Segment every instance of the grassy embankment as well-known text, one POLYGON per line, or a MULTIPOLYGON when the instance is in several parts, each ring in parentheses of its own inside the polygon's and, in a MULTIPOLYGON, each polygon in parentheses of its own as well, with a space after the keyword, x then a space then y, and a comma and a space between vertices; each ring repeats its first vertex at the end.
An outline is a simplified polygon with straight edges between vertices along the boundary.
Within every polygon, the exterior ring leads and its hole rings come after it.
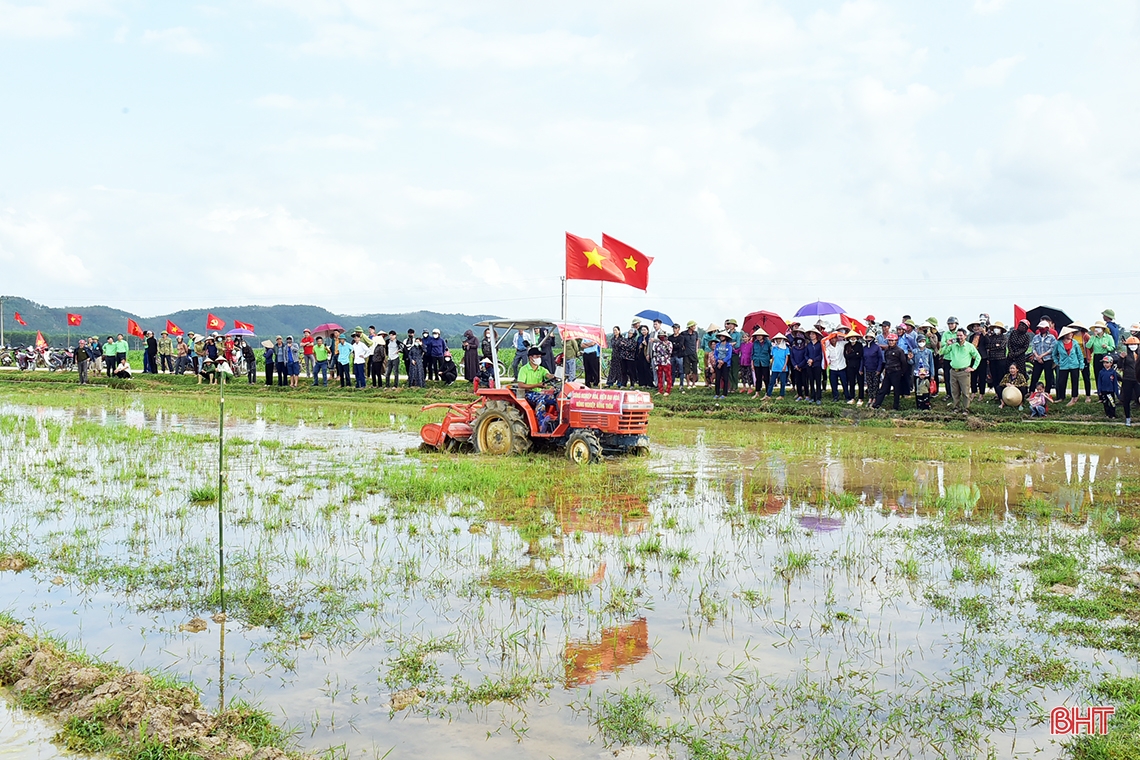
MULTIPOLYGON (((1140 437, 1140 427, 1125 428, 1120 408, 1118 420, 1107 420, 1099 401, 1081 401, 1073 406, 1055 404, 1045 419, 1030 419, 1027 411, 999 408, 992 396, 971 406, 969 416, 948 407, 945 393, 934 398, 932 410, 916 411, 913 399, 903 399, 901 411, 874 410, 830 401, 829 393, 820 407, 782 399, 762 400, 739 394, 722 401, 713 401, 710 390, 702 387, 687 393, 676 392, 665 398, 654 393, 655 417, 670 417, 884 427, 928 427, 961 430, 1122 437, 1140 437)), ((292 400, 321 400, 322 419, 332 424, 349 420, 365 425, 372 414, 386 419, 393 411, 390 406, 406 407, 403 413, 415 415, 421 404, 472 400, 470 386, 461 381, 449 386, 430 382, 426 388, 366 388, 314 387, 304 377, 299 388, 268 386, 261 382, 250 385, 242 378, 228 385, 227 398, 237 411, 243 402, 270 405, 259 412, 267 421, 284 422, 307 418, 306 412, 290 410, 292 400)), ((167 409, 173 396, 209 402, 218 389, 198 384, 193 376, 137 375, 129 381, 95 379, 84 395, 51 401, 52 393, 71 392, 76 383, 75 373, 34 373, 0 372, 0 391, 15 399, 31 392, 51 403, 70 403, 82 398, 100 398, 115 404, 107 390, 162 394, 167 409)), ((415 421, 438 419, 438 411, 415 421)))

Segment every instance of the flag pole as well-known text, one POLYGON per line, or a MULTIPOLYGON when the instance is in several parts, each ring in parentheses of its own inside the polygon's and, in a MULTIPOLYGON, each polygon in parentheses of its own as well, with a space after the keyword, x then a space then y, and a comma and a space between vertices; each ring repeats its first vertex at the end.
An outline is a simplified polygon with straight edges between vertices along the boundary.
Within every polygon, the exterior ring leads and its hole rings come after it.
POLYGON ((599 326, 602 330, 604 335, 603 307, 604 299, 604 282, 599 280, 599 326))
POLYGON ((4 338, 3 306, 3 298, 4 297, 0 296, 0 347, 6 346, 4 338))
POLYGON ((564 275, 561 279, 562 294, 561 295, 561 321, 566 323, 567 317, 567 279, 564 275))

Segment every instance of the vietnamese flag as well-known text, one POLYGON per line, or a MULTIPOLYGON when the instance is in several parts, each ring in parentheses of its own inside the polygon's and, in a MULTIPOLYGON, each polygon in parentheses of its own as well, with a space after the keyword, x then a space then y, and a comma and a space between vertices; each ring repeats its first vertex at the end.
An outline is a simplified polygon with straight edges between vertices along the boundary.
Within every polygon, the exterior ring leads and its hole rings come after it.
POLYGON ((590 239, 578 237, 566 232, 566 279, 606 281, 624 283, 625 276, 619 262, 613 254, 590 239))
POLYGON ((127 334, 133 336, 140 338, 145 338, 145 334, 136 321, 132 319, 128 318, 127 323, 127 334))
POLYGON ((219 331, 224 329, 226 322, 212 314, 208 313, 206 324, 206 330, 208 331, 212 330, 219 331))
POLYGON ((14 313, 14 318, 17 323, 23 326, 27 326, 26 322, 21 316, 18 311, 14 313))
POLYGON ((183 335, 183 330, 174 323, 168 319, 166 323, 166 332, 170 335, 178 336, 183 335))
POLYGON ((861 336, 866 335, 866 326, 859 321, 844 314, 840 315, 841 325, 856 333, 861 336))
POLYGON ((234 329, 243 329, 254 333, 254 326, 251 324, 242 322, 235 320, 234 323, 234 329))
POLYGON ((81 326, 83 318, 81 315, 77 314, 67 313, 67 324, 70 326, 81 326))
POLYGON ((617 258, 623 271, 625 284, 646 291, 648 286, 648 270, 654 258, 645 255, 636 249, 603 233, 603 245, 606 250, 612 251, 617 258))
POLYGON ((37 334, 35 342, 35 347, 38 349, 43 349, 48 347, 48 343, 40 331, 37 331, 37 334))
POLYGON ((1027 318, 1026 310, 1014 303, 1014 312, 1013 327, 1015 327, 1019 324, 1021 320, 1027 318))

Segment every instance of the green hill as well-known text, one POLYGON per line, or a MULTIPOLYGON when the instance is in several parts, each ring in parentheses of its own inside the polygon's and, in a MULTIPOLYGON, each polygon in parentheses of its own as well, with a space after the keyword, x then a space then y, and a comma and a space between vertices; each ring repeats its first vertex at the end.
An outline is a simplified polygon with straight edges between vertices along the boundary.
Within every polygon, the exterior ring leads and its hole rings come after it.
POLYGON ((73 306, 52 308, 16 296, 3 296, 4 342, 8 345, 23 345, 34 341, 37 329, 53 344, 63 345, 68 335, 67 313, 76 313, 83 317, 82 327, 71 328, 72 344, 81 336, 125 333, 128 318, 134 319, 143 329, 161 333, 168 319, 184 330, 204 332, 207 314, 211 313, 225 321, 227 330, 237 320, 253 325, 258 336, 264 338, 289 335, 300 336, 304 328, 332 322, 347 328, 375 325, 378 330, 394 329, 403 336, 409 328, 419 331, 437 328, 456 346, 463 333, 477 322, 496 315, 445 314, 428 311, 399 314, 380 314, 350 315, 336 314, 324 308, 310 305, 243 306, 185 310, 151 317, 144 317, 107 306, 73 306), (19 312, 28 326, 23 327, 14 322, 14 312, 19 312))

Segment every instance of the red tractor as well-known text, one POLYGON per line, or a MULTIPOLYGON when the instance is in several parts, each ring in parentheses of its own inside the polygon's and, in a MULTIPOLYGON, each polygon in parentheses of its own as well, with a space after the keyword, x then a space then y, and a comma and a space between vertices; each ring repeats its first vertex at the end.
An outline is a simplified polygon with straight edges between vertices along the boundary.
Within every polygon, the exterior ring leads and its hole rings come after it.
POLYGON ((425 444, 438 449, 452 451, 469 446, 479 453, 498 455, 524 454, 536 447, 562 448, 572 461, 583 463, 599 461, 604 454, 628 453, 643 454, 648 452, 647 425, 653 404, 648 393, 636 390, 608 389, 590 389, 577 382, 555 382, 542 396, 535 408, 522 390, 513 386, 501 387, 497 356, 497 328, 528 330, 534 327, 556 327, 553 323, 542 321, 517 321, 496 320, 479 324, 492 329, 492 360, 496 367, 494 388, 478 388, 476 400, 467 403, 431 404, 422 409, 444 408, 448 410, 441 422, 424 424, 420 434, 425 444))

